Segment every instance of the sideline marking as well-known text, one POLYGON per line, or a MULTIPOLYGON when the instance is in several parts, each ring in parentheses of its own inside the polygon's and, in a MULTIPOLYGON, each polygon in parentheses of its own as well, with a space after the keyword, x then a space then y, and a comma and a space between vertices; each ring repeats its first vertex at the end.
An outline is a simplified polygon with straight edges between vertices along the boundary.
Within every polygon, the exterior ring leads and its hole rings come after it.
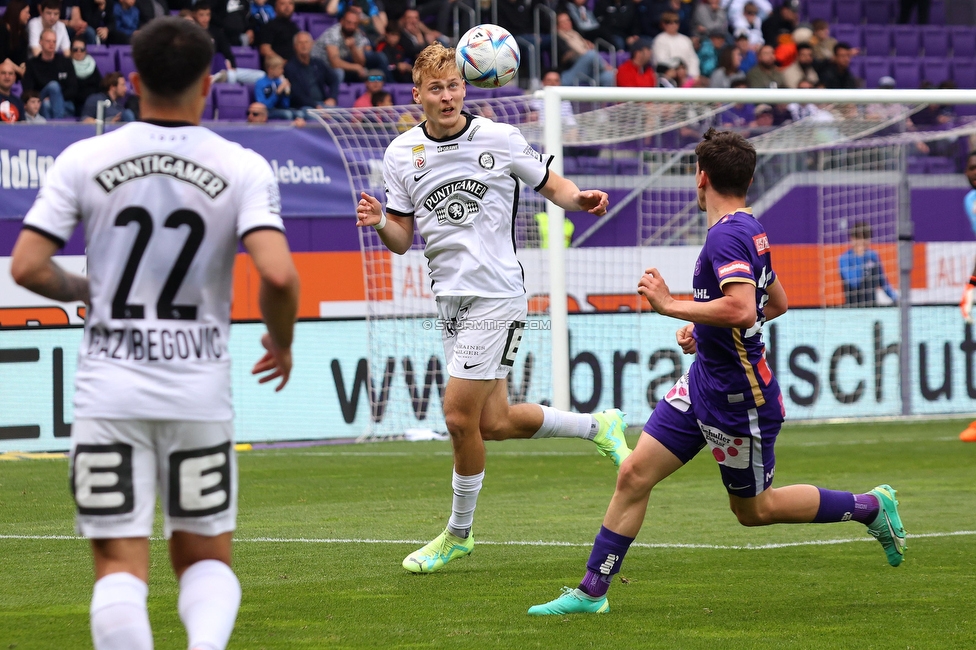
MULTIPOLYGON (((866 535, 865 537, 761 544, 725 545, 686 543, 634 543, 631 547, 658 549, 745 550, 772 550, 792 547, 834 545, 863 542, 877 542, 874 538, 866 535)), ((409 544, 413 545, 427 543, 422 540, 390 540, 359 538, 288 538, 257 537, 234 539, 235 543, 322 544, 409 544)), ((592 542, 585 543, 554 541, 487 541, 479 540, 477 544, 495 546, 560 547, 570 547, 591 548, 592 542)), ((86 538, 66 535, 0 535, 0 540, 70 540, 85 541, 86 538)), ((908 539, 941 538, 960 536, 976 536, 976 530, 960 530, 956 531, 913 534, 907 534, 908 539)), ((162 540, 155 536, 152 540, 162 540)))

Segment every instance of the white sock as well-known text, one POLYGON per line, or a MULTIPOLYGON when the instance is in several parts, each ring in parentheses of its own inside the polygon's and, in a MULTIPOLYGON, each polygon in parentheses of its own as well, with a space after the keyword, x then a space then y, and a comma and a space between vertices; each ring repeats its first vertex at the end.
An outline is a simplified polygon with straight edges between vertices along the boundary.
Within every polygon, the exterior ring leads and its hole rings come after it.
POLYGON ((96 650, 153 650, 153 641, 147 609, 148 584, 129 573, 120 572, 107 575, 95 582, 90 610, 90 618, 93 643, 96 650))
POLYGON ((581 414, 563 411, 548 406, 540 405, 543 412, 544 420, 540 429, 531 438, 546 438, 555 437, 593 439, 598 429, 598 425, 594 417, 590 414, 581 414))
POLYGON ((467 538, 470 534, 473 522, 473 518, 479 493, 482 487, 485 472, 483 471, 476 475, 470 476, 459 475, 455 469, 452 479, 453 495, 452 513, 448 525, 448 530, 457 537, 467 538))
POLYGON ((180 580, 180 591, 178 601, 178 610, 188 634, 190 650, 224 650, 233 629, 241 599, 241 589, 239 581, 228 565, 216 560, 203 560, 193 564, 184 572, 180 580))

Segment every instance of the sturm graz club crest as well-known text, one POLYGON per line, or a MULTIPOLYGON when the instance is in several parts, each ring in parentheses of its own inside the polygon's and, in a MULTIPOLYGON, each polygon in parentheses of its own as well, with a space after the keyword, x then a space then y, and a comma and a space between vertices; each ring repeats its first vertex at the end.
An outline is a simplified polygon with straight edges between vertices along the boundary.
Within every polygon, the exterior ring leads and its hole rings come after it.
POLYGON ((482 199, 488 190, 488 186, 480 181, 468 179, 447 182, 433 190, 423 201, 423 206, 428 210, 434 213, 439 224, 449 223, 455 225, 460 225, 469 221, 469 217, 480 212, 480 205, 477 199, 482 199))
POLYGON ((493 169, 495 162, 494 158, 491 153, 487 152, 482 152, 479 157, 479 165, 483 168, 487 170, 493 169))

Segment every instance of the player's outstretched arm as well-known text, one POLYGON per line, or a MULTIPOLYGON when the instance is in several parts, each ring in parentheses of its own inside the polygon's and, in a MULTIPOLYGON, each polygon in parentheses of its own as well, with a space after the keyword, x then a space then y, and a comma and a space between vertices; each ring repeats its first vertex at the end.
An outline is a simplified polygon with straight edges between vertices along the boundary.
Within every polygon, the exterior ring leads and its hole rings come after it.
POLYGON ((551 171, 547 182, 539 191, 546 198, 567 211, 586 211, 597 216, 603 216, 607 211, 609 201, 607 193, 599 190, 580 190, 575 183, 551 171))
POLYGON ((53 261, 52 257, 58 249, 58 245, 50 239, 34 231, 25 229, 20 233, 12 254, 11 273, 16 283, 44 297, 61 302, 83 301, 87 304, 90 299, 88 278, 67 272, 53 261))
POLYGON ((280 391, 288 381, 292 365, 291 348, 298 306, 299 280, 284 234, 274 230, 258 230, 245 236, 243 243, 254 263, 261 279, 259 306, 268 331, 262 337, 262 344, 268 352, 252 368, 252 374, 269 373, 258 379, 261 384, 280 378, 280 382, 275 390, 280 391))
POLYGON ((414 237, 414 219, 410 217, 402 217, 384 214, 381 203, 375 198, 362 191, 361 198, 357 205, 357 227, 374 227, 381 240, 392 252, 402 255, 411 248, 414 237))
POLYGON ((755 324, 757 313, 755 295, 755 286, 746 282, 727 282, 723 288, 724 296, 707 302, 695 302, 688 300, 674 300, 660 273, 655 267, 646 270, 638 285, 638 293, 646 298, 653 309, 660 314, 694 323, 719 327, 748 329, 755 324))

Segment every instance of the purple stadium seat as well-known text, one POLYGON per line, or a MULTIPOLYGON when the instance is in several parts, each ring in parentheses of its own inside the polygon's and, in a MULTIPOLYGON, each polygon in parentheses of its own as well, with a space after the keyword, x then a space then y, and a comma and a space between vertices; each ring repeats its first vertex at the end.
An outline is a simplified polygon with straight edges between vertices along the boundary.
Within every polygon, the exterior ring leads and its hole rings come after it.
POLYGON ((237 84, 225 84, 214 84, 214 103, 220 120, 245 120, 249 99, 247 89, 237 84))
POLYGON ((842 0, 836 4, 836 22, 847 24, 861 24, 863 16, 863 5, 861 0, 842 0))
POLYGON ((11 88, 11 95, 15 96, 20 97, 23 93, 22 85, 20 81, 16 81, 11 88))
POLYGON ((503 97, 520 96, 524 94, 523 90, 513 83, 510 83, 494 90, 494 96, 499 98, 503 97))
POLYGON ((872 56, 889 56, 891 49, 891 31, 887 25, 867 25, 863 27, 864 43, 867 55, 872 56))
POLYGON ((898 88, 905 89, 915 89, 919 88, 921 81, 921 65, 918 57, 892 57, 892 75, 895 79, 898 88))
POLYGON ((860 48, 864 47, 863 38, 863 31, 861 25, 850 25, 840 24, 831 27, 831 35, 839 42, 845 42, 853 47, 860 48))
POLYGON ((952 78, 959 88, 971 89, 976 87, 976 61, 969 59, 953 59, 952 64, 952 78))
MULTIPOLYGON (((343 108, 348 108, 352 107, 355 101, 365 90, 365 84, 347 84, 343 83, 340 87, 339 93, 337 101, 337 106, 343 108)), ((394 103, 397 103, 395 97, 394 98, 394 103)))
POLYGON ((926 174, 928 167, 926 158, 921 156, 909 156, 907 159, 907 173, 915 175, 918 174, 926 174))
POLYGON ((852 57, 850 65, 850 70, 854 77, 858 79, 865 79, 864 70, 864 57, 852 57))
POLYGON ((620 158, 613 160, 613 173, 619 175, 635 175, 638 173, 640 161, 635 158, 620 158))
POLYGON ((943 25, 929 25, 921 28, 922 40, 925 56, 930 57, 945 57, 949 50, 949 32, 943 25))
POLYGON ((877 57, 869 56, 864 58, 864 75, 865 83, 868 88, 877 88, 879 79, 884 76, 891 76, 891 63, 888 57, 877 57))
POLYGON ((885 25, 893 22, 894 16, 895 4, 889 0, 866 0, 864 7, 864 14, 865 22, 869 24, 880 24, 885 25))
POLYGON ((834 17, 834 4, 833 0, 810 0, 806 3, 807 7, 807 15, 810 21, 821 19, 828 21, 832 21, 834 17))
POLYGON ((468 84, 466 88, 466 100, 476 100, 489 99, 495 97, 495 89, 485 88, 481 88, 468 84))
POLYGON ((226 69, 226 61, 224 56, 220 52, 215 52, 212 61, 211 70, 211 74, 214 74, 222 70, 226 69))
POLYGON ((213 99, 213 95, 212 93, 207 96, 204 109, 202 116, 202 120, 207 121, 213 120, 214 110, 213 99))
POLYGON ((315 40, 327 29, 336 23, 336 18, 325 14, 311 14, 307 20, 307 30, 315 40))
POLYGON ((941 57, 926 57, 922 59, 922 79, 931 82, 936 85, 951 78, 950 69, 950 63, 948 59, 941 57))
POLYGON ((115 51, 108 48, 91 45, 88 48, 88 53, 94 58, 97 67, 99 71, 103 76, 111 72, 117 71, 117 67, 115 55, 115 51))
POLYGON ((295 12, 297 13, 293 13, 291 18, 294 23, 298 26, 301 31, 307 31, 307 15, 295 12))
POLYGON ((930 12, 929 23, 935 25, 943 25, 946 23, 946 19, 944 3, 939 0, 933 0, 930 7, 930 12))
POLYGON ((919 52, 921 41, 921 32, 918 27, 911 25, 897 25, 892 28, 892 39, 896 56, 917 56, 919 52))
POLYGON ((563 173, 567 175, 579 174, 579 165, 578 161, 576 157, 568 156, 563 157, 563 173))
POLYGON ((238 68, 262 70, 259 52, 251 47, 241 46, 231 48, 235 58, 238 68))
POLYGON ((395 105, 409 105, 413 104, 412 84, 387 84, 386 87, 392 93, 395 105))
POLYGON ((937 157, 931 157, 927 159, 927 173, 932 174, 953 174, 957 173, 955 162, 951 159, 939 156, 937 157))
POLYGON ((117 46, 118 60, 118 70, 127 80, 130 74, 136 70, 132 56, 131 46, 117 46))
POLYGON ((951 26, 950 30, 953 53, 954 58, 959 59, 976 57, 976 32, 971 26, 951 26))

